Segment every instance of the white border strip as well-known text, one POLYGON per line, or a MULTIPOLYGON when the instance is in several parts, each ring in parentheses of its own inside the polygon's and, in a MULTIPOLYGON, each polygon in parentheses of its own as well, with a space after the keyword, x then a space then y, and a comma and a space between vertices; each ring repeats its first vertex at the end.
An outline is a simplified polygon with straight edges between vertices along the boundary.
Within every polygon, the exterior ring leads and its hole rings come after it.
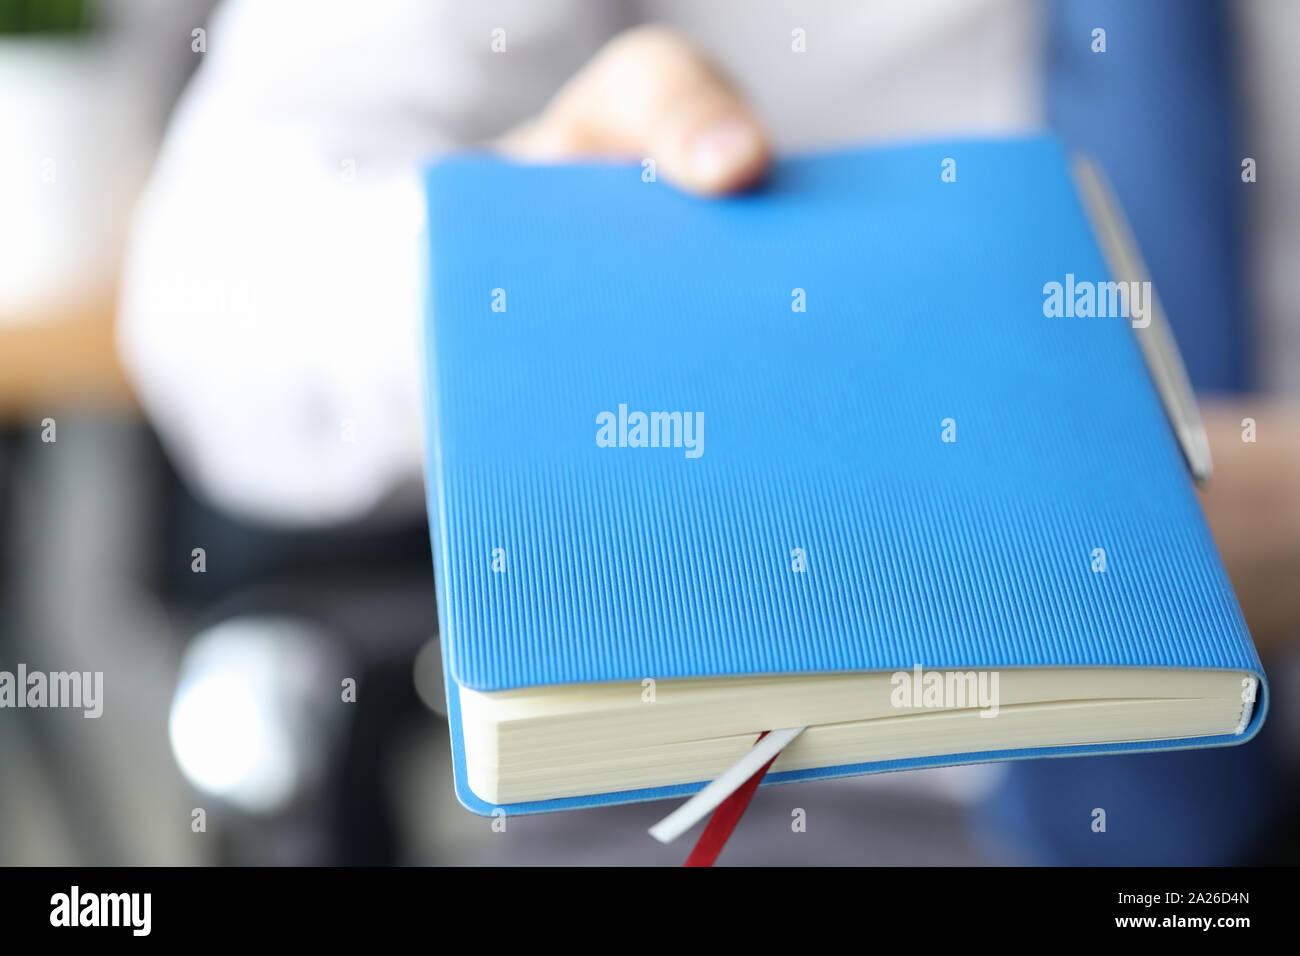
POLYGON ((665 818, 649 829, 650 835, 666 845, 678 838, 718 806, 752 776, 803 732, 804 727, 770 731, 734 764, 665 818))

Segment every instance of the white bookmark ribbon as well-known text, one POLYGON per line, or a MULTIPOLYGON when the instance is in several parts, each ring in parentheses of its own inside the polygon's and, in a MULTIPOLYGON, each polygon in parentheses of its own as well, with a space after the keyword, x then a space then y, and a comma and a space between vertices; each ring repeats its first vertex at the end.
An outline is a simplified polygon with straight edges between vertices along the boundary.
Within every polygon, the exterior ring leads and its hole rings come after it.
POLYGON ((675 840, 714 810, 728 797, 794 740, 807 728, 799 727, 771 731, 759 741, 734 764, 665 818, 649 829, 650 835, 665 845, 675 840))

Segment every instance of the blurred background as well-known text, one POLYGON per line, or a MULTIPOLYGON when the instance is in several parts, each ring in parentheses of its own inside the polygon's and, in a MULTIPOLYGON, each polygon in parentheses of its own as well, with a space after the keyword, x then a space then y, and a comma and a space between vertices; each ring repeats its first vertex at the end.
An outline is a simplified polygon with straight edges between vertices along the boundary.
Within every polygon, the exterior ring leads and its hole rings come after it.
MULTIPOLYGON (((273 188, 277 137, 332 99, 297 96, 297 85, 314 81, 305 56, 224 50, 226 81, 204 75, 222 12, 211 0, 0 0, 0 669, 104 671, 104 717, 54 710, 0 710, 0 864, 444 863, 680 863, 688 848, 658 846, 643 831, 667 810, 657 804, 510 820, 506 834, 460 808, 452 793, 427 528, 411 508, 323 509, 312 521, 284 522, 211 490, 220 467, 199 468, 168 421, 171 394, 140 399, 140 374, 125 373, 116 327, 131 214, 149 179, 178 99, 194 77, 196 100, 241 109, 241 96, 271 75, 281 83, 265 138, 240 143, 242 161, 265 164, 273 188), (355 679, 357 702, 340 707, 338 687, 355 679)), ((1281 561, 1233 562, 1225 540, 1249 550, 1260 509, 1210 515, 1247 607, 1274 686, 1268 733, 1221 764, 1177 755, 1134 759, 1115 773, 1089 760, 1059 761, 1113 785, 1104 799, 1066 775, 1050 779, 982 766, 760 790, 723 863, 1296 862, 1296 652, 1300 615, 1272 597, 1295 589, 1300 524, 1281 561), (1101 856, 1032 822, 1108 798, 1166 818, 1171 801, 1192 807, 1155 850, 1133 821, 1101 856), (791 806, 808 810, 809 833, 790 832, 791 806), (1216 793, 1212 780, 1234 780, 1235 797, 1216 793)), ((1300 393, 1300 184, 1295 103, 1300 93, 1300 16, 1282 0, 1183 4, 1180 16, 1213 28, 1243 149, 1224 143, 1233 182, 1242 155, 1255 158, 1260 173, 1214 240, 1239 254, 1244 336, 1229 343, 1185 320, 1178 332, 1199 387, 1216 396, 1265 396, 1257 417, 1300 436, 1289 410, 1300 393)), ((548 26, 518 3, 490 4, 472 14, 437 2, 426 6, 458 29, 423 41, 428 84, 458 103, 414 103, 400 121, 433 130, 409 149, 424 152, 480 142, 532 114, 613 30, 668 10, 707 46, 720 27, 682 4, 587 4, 562 0, 548 26), (487 53, 492 25, 507 22, 516 36, 563 34, 567 16, 590 28, 508 81, 529 90, 507 101, 482 82, 482 62, 452 48, 470 36, 487 53)), ((852 93, 824 133, 772 130, 778 149, 971 129, 1001 132, 1020 126, 955 95, 939 60, 974 75, 1004 73, 1013 42, 1033 33, 1033 57, 1052 56, 1053 24, 1112 22, 1122 4, 934 2, 929 44, 894 28, 892 55, 913 71, 855 78, 832 69, 825 80, 852 93), (875 84, 860 106, 872 118, 855 127, 853 83, 875 84)), ((359 68, 348 54, 378 30, 402 31, 404 3, 286 5, 287 42, 316 53, 334 91, 377 87, 378 61, 359 68)), ((833 33, 835 6, 763 3, 735 16, 734 43, 718 54, 744 84, 773 69, 744 55, 757 23, 775 22, 783 51, 792 25, 818 19, 833 33)), ((1300 492, 1300 440, 1270 446, 1268 522, 1289 528, 1300 492)), ((1179 286, 1179 274, 1195 270, 1195 251, 1150 241, 1138 230, 1175 325, 1198 291, 1179 286)), ((1106 158, 1125 203, 1139 207, 1178 153, 1139 157, 1123 175, 1133 143, 1123 137, 1106 158)), ((345 92, 352 139, 329 162, 384 153, 395 124, 345 92)), ((242 239, 200 205, 162 232, 182 256, 242 239)), ((1152 77, 1156 115, 1202 121, 1213 104, 1152 77)), ((1025 95, 1033 121, 1071 135, 1074 100, 1047 94, 1025 95)), ((203 264, 164 278, 182 287, 160 307, 178 327, 186 324, 186 289, 203 264)), ((245 472, 276 468, 267 452, 229 445, 245 472)), ((250 236, 280 210, 240 208, 250 236)), ((760 114, 781 112, 781 94, 757 92, 760 114)), ((1074 73, 1075 93, 1088 96, 1106 82, 1074 73)), ((882 24, 905 23, 899 4, 883 4, 882 24)), ((274 361, 268 379, 247 378, 249 396, 275 384, 274 361)), ((1216 412, 1232 433, 1240 405, 1216 412)), ((1229 484, 1239 447, 1220 456, 1229 484)), ((1194 219, 1228 214, 1182 203, 1194 219)), ((239 358, 224 373, 241 391, 239 358)), ((141 260, 140 270, 165 270, 167 260, 141 260)), ((327 267, 285 260, 287 271, 327 267)))

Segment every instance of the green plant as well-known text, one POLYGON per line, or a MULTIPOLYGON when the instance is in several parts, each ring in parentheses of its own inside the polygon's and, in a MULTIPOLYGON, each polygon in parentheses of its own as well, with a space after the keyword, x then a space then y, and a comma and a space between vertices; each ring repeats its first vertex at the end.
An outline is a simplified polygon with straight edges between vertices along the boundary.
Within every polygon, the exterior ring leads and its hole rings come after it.
POLYGON ((0 35, 11 34, 41 34, 82 32, 90 27, 90 0, 0 0, 0 35))

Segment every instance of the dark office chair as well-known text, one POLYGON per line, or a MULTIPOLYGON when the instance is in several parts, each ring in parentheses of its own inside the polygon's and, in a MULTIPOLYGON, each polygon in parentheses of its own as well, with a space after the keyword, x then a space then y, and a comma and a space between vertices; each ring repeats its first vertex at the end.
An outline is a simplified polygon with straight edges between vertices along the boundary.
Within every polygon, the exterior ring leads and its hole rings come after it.
POLYGON ((172 710, 172 743, 183 770, 212 808, 208 827, 218 833, 220 863, 383 865, 399 861, 385 767, 404 724, 430 715, 416 693, 412 670, 417 653, 437 635, 436 605, 427 526, 422 522, 380 528, 347 528, 324 531, 274 531, 234 520, 197 501, 172 474, 168 482, 160 588, 168 601, 189 611, 192 636, 172 710), (258 753, 230 756, 238 767, 211 766, 223 749, 206 745, 212 733, 239 738, 258 753), (232 679, 244 690, 205 705, 204 688, 228 688, 232 679), (202 546, 207 569, 196 574, 191 553, 202 546), (253 710, 251 723, 238 713, 240 707, 253 710), (355 680, 355 697, 343 682, 355 680))

